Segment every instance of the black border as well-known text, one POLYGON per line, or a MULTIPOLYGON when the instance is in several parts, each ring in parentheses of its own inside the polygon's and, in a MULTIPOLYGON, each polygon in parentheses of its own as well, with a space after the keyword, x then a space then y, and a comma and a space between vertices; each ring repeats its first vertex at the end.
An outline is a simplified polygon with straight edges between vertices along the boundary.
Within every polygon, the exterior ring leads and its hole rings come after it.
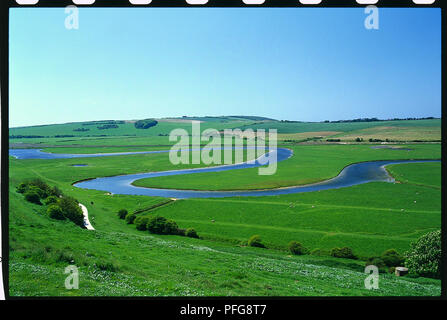
MULTIPOLYGON (((328 301, 356 301, 375 300, 396 301, 447 300, 447 242, 445 208, 446 191, 445 184, 446 165, 442 160, 442 212, 441 216, 442 244, 442 292, 440 297, 299 297, 169 297, 165 298, 155 297, 26 297, 9 297, 9 234, 8 221, 9 203, 9 158, 8 154, 9 144, 9 115, 8 111, 9 101, 9 88, 8 84, 9 70, 9 8, 18 7, 58 7, 62 8, 74 4, 72 0, 41 0, 35 5, 20 5, 14 0, 0 0, 0 16, 1 36, 0 40, 1 130, 1 207, 3 278, 5 296, 6 300, 58 300, 113 300, 134 300, 152 302, 151 307, 164 308, 164 316, 171 314, 178 317, 179 307, 189 303, 204 306, 213 306, 222 308, 226 304, 268 304, 265 316, 273 315, 274 309, 278 310, 283 302, 290 309, 296 307, 298 301, 305 302, 311 307, 315 307, 315 302, 328 301), (176 306, 176 308, 167 308, 167 305, 176 306)), ((133 5, 127 0, 97 0, 91 5, 78 5, 79 8, 86 7, 140 7, 192 7, 196 8, 205 7, 288 7, 292 8, 307 7, 367 7, 358 3, 354 0, 323 0, 319 5, 303 5, 297 0, 265 0, 264 4, 258 5, 245 5, 242 0, 209 0, 207 4, 201 5, 190 5, 184 0, 154 0, 148 5, 133 5)), ((379 0, 376 6, 381 7, 418 7, 441 8, 442 58, 442 75, 447 74, 444 61, 446 20, 445 13, 445 0, 437 0, 431 5, 417 5, 411 0, 379 0)), ((444 82, 442 77, 442 159, 446 151, 445 113, 446 115, 445 105, 444 82)), ((241 318, 253 317, 245 315, 241 318)), ((217 318, 223 316, 218 314, 217 318)))

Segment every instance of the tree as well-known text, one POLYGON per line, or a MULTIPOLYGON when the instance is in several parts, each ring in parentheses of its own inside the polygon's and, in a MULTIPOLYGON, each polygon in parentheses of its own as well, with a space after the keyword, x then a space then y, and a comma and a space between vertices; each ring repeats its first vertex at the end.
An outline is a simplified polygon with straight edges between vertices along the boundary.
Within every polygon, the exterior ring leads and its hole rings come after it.
POLYGON ((79 206, 79 204, 77 200, 73 198, 68 196, 65 196, 59 199, 59 206, 61 207, 64 217, 65 217, 79 226, 84 227, 84 218, 82 210, 79 206))
POLYGON ((55 204, 51 204, 47 209, 47 213, 50 218, 58 220, 65 220, 65 216, 63 215, 61 207, 55 204))
POLYGON ((136 229, 140 231, 144 231, 147 230, 147 224, 149 220, 149 217, 147 216, 139 216, 135 218, 134 223, 136 227, 136 229))
POLYGON ((405 253, 405 265, 409 270, 409 271, 425 277, 440 278, 441 272, 441 231, 439 230, 425 234, 416 241, 411 244, 411 249, 405 253))
POLYGON ((150 233, 159 234, 177 234, 178 232, 178 227, 176 223, 172 220, 170 220, 160 216, 154 216, 156 217, 151 217, 148 221, 146 228, 150 233))
POLYGON ((136 218, 136 214, 134 213, 128 213, 125 218, 125 220, 127 223, 128 224, 133 224, 136 218))
POLYGON ((26 201, 36 204, 41 204, 39 194, 35 191, 26 191, 24 195, 26 201))
POLYGON ((45 205, 47 205, 54 204, 58 202, 58 198, 55 196, 48 196, 44 201, 45 205))
POLYGON ((121 219, 125 219, 128 213, 129 212, 125 209, 121 209, 120 211, 119 209, 118 216, 121 219))

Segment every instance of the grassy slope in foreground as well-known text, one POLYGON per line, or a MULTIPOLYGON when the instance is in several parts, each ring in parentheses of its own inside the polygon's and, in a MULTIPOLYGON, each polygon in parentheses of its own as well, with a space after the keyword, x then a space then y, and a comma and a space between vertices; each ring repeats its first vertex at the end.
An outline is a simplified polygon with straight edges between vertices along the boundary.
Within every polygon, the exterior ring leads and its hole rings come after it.
POLYGON ((328 179, 337 175, 346 166, 353 163, 365 161, 403 159, 439 159, 441 155, 441 144, 426 145, 406 145, 401 147, 414 149, 410 151, 402 150, 374 149, 369 145, 307 145, 291 147, 295 154, 289 159, 278 163, 277 171, 274 175, 266 176, 259 175, 257 168, 221 172, 189 174, 187 178, 180 176, 168 176, 137 180, 133 184, 137 186, 160 188, 203 190, 236 190, 267 189, 308 184, 328 179))
POLYGON ((145 232, 137 232, 133 225, 127 225, 112 212, 121 207, 112 201, 108 207, 109 215, 104 213, 103 222, 96 225, 97 231, 83 230, 70 223, 51 220, 41 213, 41 207, 23 201, 22 195, 11 192, 10 232, 10 296, 213 296, 249 296, 254 295, 269 296, 305 296, 356 295, 427 296, 440 294, 440 280, 397 278, 391 275, 381 275, 380 290, 371 291, 364 289, 365 276, 362 265, 355 261, 307 256, 293 257, 269 250, 235 247, 206 241, 175 236, 152 236, 145 232), (72 263, 80 268, 80 290, 65 290, 64 283, 66 276, 63 269, 72 263), (109 224, 112 220, 116 222, 112 228, 109 224), (114 231, 119 224, 121 231, 114 231))

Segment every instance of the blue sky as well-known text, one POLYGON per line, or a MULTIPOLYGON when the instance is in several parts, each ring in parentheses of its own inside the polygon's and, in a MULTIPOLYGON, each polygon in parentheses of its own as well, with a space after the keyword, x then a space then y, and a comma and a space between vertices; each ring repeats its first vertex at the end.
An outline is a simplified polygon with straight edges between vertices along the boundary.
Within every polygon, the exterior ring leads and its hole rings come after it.
POLYGON ((180 116, 227 115, 253 115, 292 120, 317 121, 372 117, 387 118, 441 116, 441 17, 439 9, 380 9, 380 30, 368 30, 363 26, 366 15, 363 9, 277 8, 243 8, 237 9, 197 8, 79 9, 79 30, 66 30, 64 22, 67 15, 62 8, 16 9, 10 12, 10 127, 18 126, 109 119, 135 119, 180 116))

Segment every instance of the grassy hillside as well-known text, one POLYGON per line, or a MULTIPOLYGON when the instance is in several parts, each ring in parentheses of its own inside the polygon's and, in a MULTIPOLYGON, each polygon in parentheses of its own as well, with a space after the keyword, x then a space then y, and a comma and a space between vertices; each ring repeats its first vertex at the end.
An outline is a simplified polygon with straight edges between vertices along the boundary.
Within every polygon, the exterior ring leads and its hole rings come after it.
POLYGON ((269 250, 227 245, 218 243, 175 236, 156 236, 136 231, 134 227, 117 219, 113 211, 123 204, 107 203, 108 212, 96 212, 96 217, 103 216, 103 223, 98 218, 95 224, 96 231, 83 230, 70 223, 53 221, 43 215, 39 206, 23 202, 19 195, 11 191, 10 199, 13 209, 10 216, 10 295, 15 296, 209 296, 247 296, 260 295, 264 296, 401 295, 440 295, 440 285, 439 280, 400 278, 385 274, 381 276, 380 289, 371 291, 364 289, 365 274, 361 263, 349 260, 309 256, 297 257, 269 250), (80 271, 80 290, 65 290, 64 285, 65 278, 64 269, 69 263, 78 266, 80 271), (119 231, 115 230, 119 223, 119 231))
MULTIPOLYGON (((397 179, 396 183, 371 183, 343 189, 300 194, 254 198, 194 199, 174 201, 153 210, 154 205, 165 203, 169 199, 140 196, 110 195, 103 191, 74 188, 71 183, 84 179, 142 172, 198 167, 203 165, 171 166, 167 153, 94 158, 45 160, 25 160, 9 159, 10 231, 10 294, 14 296, 133 296, 137 295, 154 296, 305 296, 362 295, 415 296, 440 294, 440 280, 407 277, 398 278, 390 274, 381 274, 379 291, 364 290, 364 259, 392 248, 402 253, 409 249, 410 243, 426 232, 440 228, 441 212, 440 163, 392 165, 386 169, 397 179), (45 212, 46 207, 29 203, 14 190, 21 182, 31 178, 40 178, 52 186, 57 186, 67 195, 74 197, 87 207, 90 220, 96 231, 84 230, 71 223, 50 220, 45 212), (158 236, 141 231, 119 219, 116 213, 123 208, 141 215, 161 215, 175 220, 181 228, 193 227, 202 239, 195 239, 178 236, 158 236), (72 263, 80 268, 80 289, 69 291, 64 288, 64 268, 72 263), (361 260, 346 260, 329 256, 330 248, 350 246, 361 260), (317 250, 318 255, 291 256, 287 249, 290 240, 300 241, 309 250, 317 250), (246 247, 248 238, 256 233, 260 235, 267 249, 246 247), (86 167, 73 167, 72 164, 86 164, 86 167)), ((138 184, 168 188, 207 189, 260 189, 309 183, 333 177, 346 165, 358 161, 392 159, 440 159, 440 144, 399 144, 412 150, 373 149, 369 143, 326 145, 289 145, 294 150, 294 157, 279 164, 277 174, 273 176, 259 176, 255 169, 141 180, 138 184)), ((158 125, 146 130, 136 130, 131 122, 119 123, 119 128, 99 130, 96 123, 89 123, 90 131, 75 132, 82 124, 70 124, 11 129, 10 134, 52 136, 47 138, 9 139, 15 147, 39 147, 49 152, 68 153, 86 153, 166 150, 171 143, 166 135, 174 128, 190 129, 190 118, 160 120, 158 125), (76 137, 54 138, 65 133, 76 137)), ((298 140, 321 135, 324 139, 337 136, 348 141, 362 130, 377 130, 372 134, 377 137, 385 122, 328 124, 322 123, 285 123, 263 118, 233 116, 193 118, 202 122, 201 128, 281 127, 282 140, 298 140)), ((433 137, 427 129, 440 130, 439 120, 416 121, 397 121, 385 126, 401 127, 400 138, 409 137, 408 127, 425 133, 419 137, 429 140, 433 137)))

